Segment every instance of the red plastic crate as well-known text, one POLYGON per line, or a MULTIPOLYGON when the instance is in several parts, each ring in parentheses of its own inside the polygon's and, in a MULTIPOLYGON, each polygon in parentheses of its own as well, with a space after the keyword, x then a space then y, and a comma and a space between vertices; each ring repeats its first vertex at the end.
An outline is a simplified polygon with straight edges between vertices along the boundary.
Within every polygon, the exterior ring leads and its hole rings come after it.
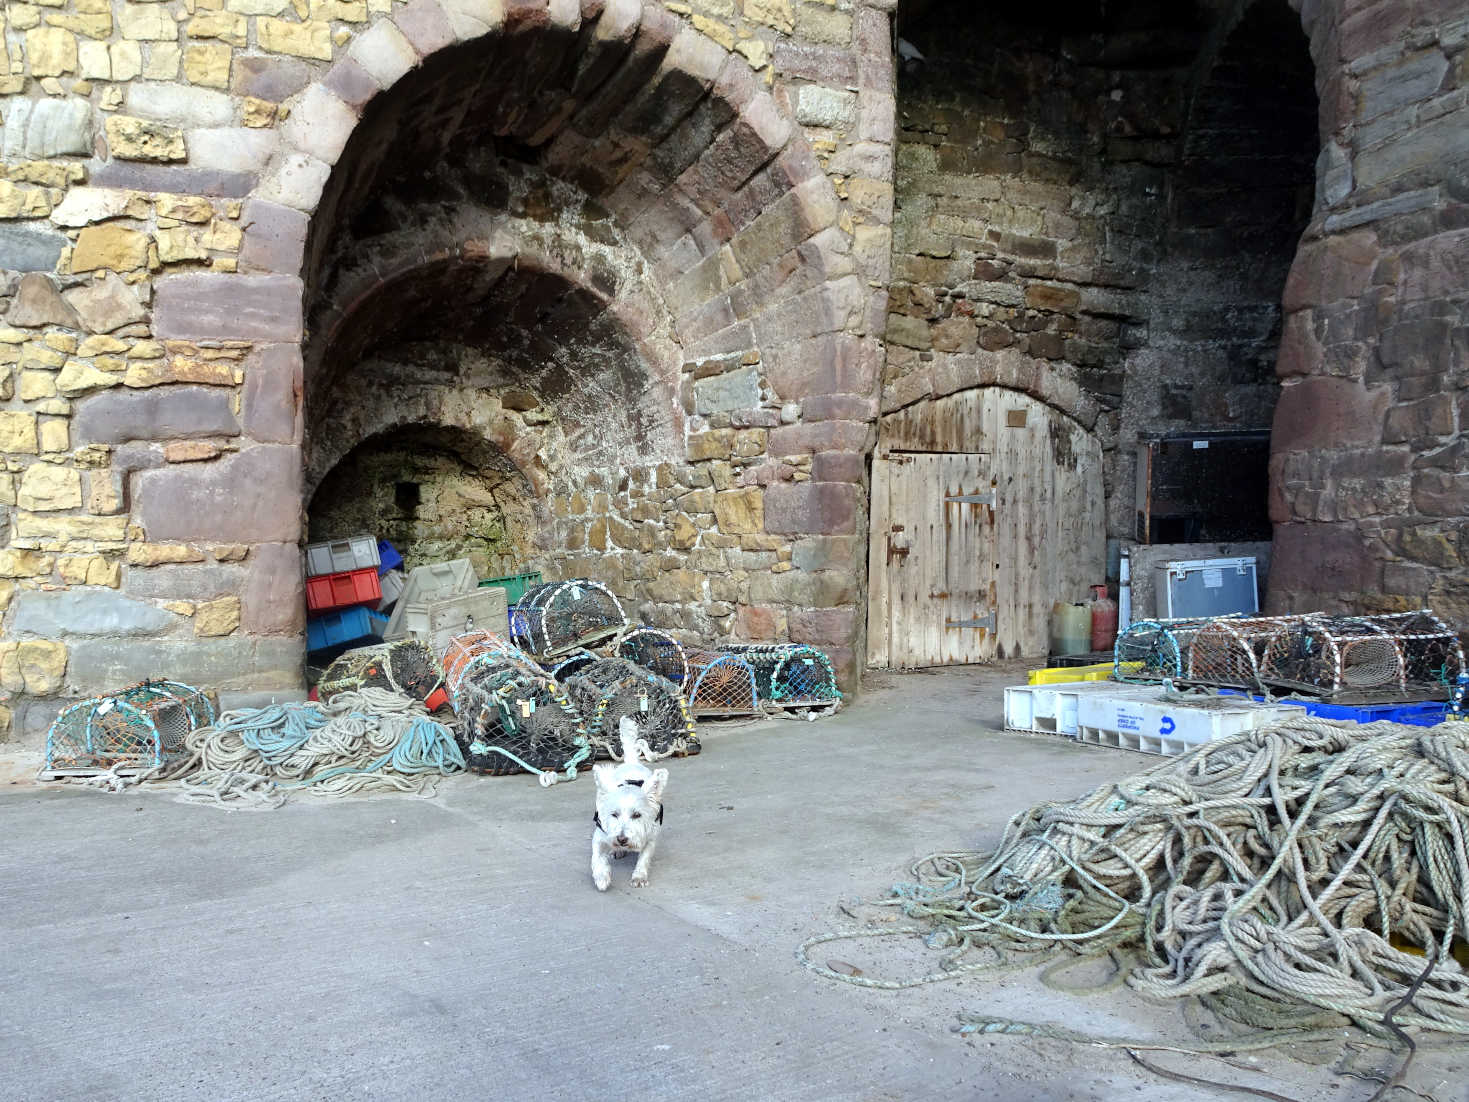
POLYGON ((306 580, 308 611, 315 613, 323 613, 362 604, 376 604, 382 597, 380 581, 375 566, 361 569, 311 577, 306 580))

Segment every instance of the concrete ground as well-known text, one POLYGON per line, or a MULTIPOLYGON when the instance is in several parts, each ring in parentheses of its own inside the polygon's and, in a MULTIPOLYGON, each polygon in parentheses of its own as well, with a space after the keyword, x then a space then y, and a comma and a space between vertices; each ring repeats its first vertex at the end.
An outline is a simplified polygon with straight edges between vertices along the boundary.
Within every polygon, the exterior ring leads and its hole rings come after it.
MULTIPOLYGON (((991 845, 1009 815, 1040 800, 1069 798, 1157 759, 1000 731, 1001 686, 1024 678, 1013 666, 873 677, 870 691, 839 716, 813 723, 776 720, 712 731, 700 757, 671 763, 666 825, 649 888, 629 888, 630 861, 616 863, 612 891, 601 896, 588 879, 591 778, 543 790, 529 778, 453 777, 434 798, 295 799, 279 812, 228 812, 180 803, 169 786, 117 795, 17 781, 0 787, 0 1099, 452 1099, 1183 1099, 1220 1097, 1215 1091, 1159 1078, 1118 1051, 1032 1037, 960 1037, 950 1030, 964 1007, 1106 1034, 1190 1041, 1177 1006, 1149 1004, 1126 991, 1091 997, 1059 995, 1025 974, 963 979, 892 993, 823 980, 799 966, 793 951, 805 937, 855 924, 838 907, 878 897, 923 853, 991 845)), ((1383 1059, 1334 1046, 1224 1060, 1151 1052, 1161 1067, 1304 1099, 1368 1099, 1377 1083, 1333 1072, 1332 1065, 1368 1075, 1383 1059)), ((816 958, 855 963, 870 975, 910 975, 932 968, 934 955, 908 941, 822 945, 816 958)), ((1466 1098, 1465 1060, 1455 1048, 1423 1053, 1408 1081, 1433 1102, 1466 1098)))

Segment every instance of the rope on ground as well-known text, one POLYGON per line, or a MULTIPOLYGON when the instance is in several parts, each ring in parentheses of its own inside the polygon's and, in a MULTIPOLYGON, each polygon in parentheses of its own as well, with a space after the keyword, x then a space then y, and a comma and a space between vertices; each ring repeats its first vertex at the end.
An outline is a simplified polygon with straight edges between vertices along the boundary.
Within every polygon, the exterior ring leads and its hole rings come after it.
POLYGON ((896 907, 922 925, 821 935, 802 944, 797 955, 807 968, 831 979, 890 990, 1013 965, 1010 953, 1024 954, 1028 963, 1133 949, 1145 957, 1126 982, 1147 996, 1198 999, 1219 1015, 1257 1030, 1278 1030, 1289 1021, 1305 1029, 1349 1021, 1390 1044, 1402 1039, 1398 1026, 1469 1035, 1469 979, 1450 948, 1469 925, 1469 723, 1420 728, 1383 723, 1356 726, 1303 715, 1267 729, 1217 740, 1123 782, 1104 786, 1073 802, 1038 805, 1012 818, 992 853, 939 853, 915 864, 912 884, 899 885, 880 905, 896 907), (947 951, 936 971, 900 981, 845 974, 811 960, 813 947, 839 939, 914 934, 947 951), (970 957, 982 949, 997 955, 979 963, 970 957))
POLYGON ((385 690, 367 686, 360 691, 339 693, 328 703, 291 703, 227 712, 212 726, 198 729, 185 737, 186 756, 140 779, 179 781, 187 802, 272 809, 282 806, 291 790, 300 789, 322 795, 341 796, 364 791, 385 789, 431 797, 438 777, 464 769, 464 756, 450 730, 430 718, 420 701, 385 690))

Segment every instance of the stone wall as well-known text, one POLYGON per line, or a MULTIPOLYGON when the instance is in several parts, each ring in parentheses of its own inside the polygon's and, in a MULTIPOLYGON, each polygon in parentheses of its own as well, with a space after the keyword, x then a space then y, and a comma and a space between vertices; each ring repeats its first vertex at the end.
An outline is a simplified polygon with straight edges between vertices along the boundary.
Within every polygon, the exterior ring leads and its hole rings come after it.
POLYGON ((1283 385, 1272 434, 1272 517, 1277 524, 1269 607, 1394 610, 1430 605, 1462 629, 1469 626, 1469 588, 1462 566, 1469 549, 1469 399, 1469 56, 1469 15, 1458 2, 1307 3, 1302 10, 1317 67, 1323 141, 1315 208, 1284 293, 1285 329, 1278 369, 1283 385))
POLYGON ((6 6, 0 55, 0 266, 0 448, 8 458, 0 489, 3 731, 34 739, 65 700, 152 674, 230 689, 283 689, 301 685, 303 506, 339 460, 378 432, 420 427, 461 430, 529 485, 535 509, 514 535, 547 573, 610 576, 643 616, 704 637, 801 638, 830 648, 850 686, 859 640, 865 451, 876 406, 891 213, 892 72, 889 0, 580 0, 46 0, 6 6), (454 313, 459 277, 474 275, 485 296, 459 305, 502 306, 491 273, 517 274, 518 333, 562 332, 555 348, 524 341, 497 382, 433 373, 434 362, 485 363, 521 338, 467 328, 454 313), (407 179, 425 165, 451 162, 457 172, 516 165, 551 180, 551 214, 524 188, 519 207, 482 176, 456 198, 479 222, 458 224, 407 179), (591 235, 619 250, 612 272, 589 250, 524 231, 539 218, 571 232, 565 188, 578 190, 591 235), (444 245, 393 254, 374 213, 410 219, 428 211, 444 245), (445 333, 406 330, 408 286, 432 291, 445 333), (365 204, 385 184, 398 208, 365 204))
POLYGON ((960 18, 954 5, 930 4, 901 28, 921 53, 900 73, 898 195, 883 410, 995 381, 1031 393, 1081 421, 1104 443, 1110 534, 1132 536, 1133 448, 1140 432, 1176 429, 1267 428, 1273 407, 1280 290, 1308 209, 1316 144, 1310 58, 1296 18, 1281 0, 1198 11, 1187 7, 1135 5, 1117 23, 1088 8, 1069 21, 1009 9, 981 23, 960 18))
MULTIPOLYGON (((454 432, 485 468, 523 478, 528 511, 512 537, 549 576, 603 576, 646 618, 701 638, 802 639, 830 648, 851 686, 865 608, 866 461, 877 411, 991 382, 1027 391, 1074 417, 1108 446, 1112 530, 1120 534, 1132 486, 1121 443, 1145 428, 1257 423, 1268 414, 1277 247, 1222 257, 1211 171, 1263 121, 1259 98, 1230 99, 1230 34, 1275 0, 1110 5, 1068 4, 1060 22, 1014 10, 944 19, 941 0, 904 0, 900 28, 929 58, 902 73, 905 116, 897 166, 891 0, 48 0, 5 6, 0 57, 0 497, 0 729, 34 739, 66 699, 157 673, 231 690, 300 686, 305 506, 345 455, 387 433, 454 432), (1210 281, 1212 301, 1242 302, 1237 324, 1219 333, 1172 297, 1184 277, 1210 281)), ((1459 0, 1301 0, 1319 107, 1315 203, 1283 295, 1271 506, 1278 528, 1271 573, 1271 607, 1399 607, 1427 600, 1467 624, 1464 435, 1469 233, 1466 19, 1459 0)), ((1240 189, 1248 226, 1289 236, 1288 186, 1240 189)))

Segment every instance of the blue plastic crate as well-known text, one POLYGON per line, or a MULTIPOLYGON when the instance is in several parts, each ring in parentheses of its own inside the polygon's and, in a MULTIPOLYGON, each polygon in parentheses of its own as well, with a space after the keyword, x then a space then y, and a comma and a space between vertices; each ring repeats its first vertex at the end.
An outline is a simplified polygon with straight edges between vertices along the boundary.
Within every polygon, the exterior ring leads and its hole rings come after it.
MULTIPOLYGON (((1313 700, 1291 699, 1278 699, 1275 703, 1301 707, 1309 714, 1323 719, 1364 723, 1387 721, 1409 725, 1432 727, 1445 721, 1446 706, 1445 702, 1430 702, 1388 703, 1372 705, 1345 705, 1313 700)), ((1220 689, 1220 695, 1237 696, 1248 695, 1238 690, 1220 689)), ((1264 699, 1260 696, 1251 696, 1256 702, 1264 699)))
POLYGON ((388 541, 379 539, 377 543, 380 559, 378 570, 380 576, 393 569, 400 567, 404 561, 402 556, 388 541))
POLYGON ((388 618, 379 615, 364 607, 358 606, 323 615, 307 621, 307 650, 312 653, 355 645, 362 645, 379 640, 388 623, 388 618))

